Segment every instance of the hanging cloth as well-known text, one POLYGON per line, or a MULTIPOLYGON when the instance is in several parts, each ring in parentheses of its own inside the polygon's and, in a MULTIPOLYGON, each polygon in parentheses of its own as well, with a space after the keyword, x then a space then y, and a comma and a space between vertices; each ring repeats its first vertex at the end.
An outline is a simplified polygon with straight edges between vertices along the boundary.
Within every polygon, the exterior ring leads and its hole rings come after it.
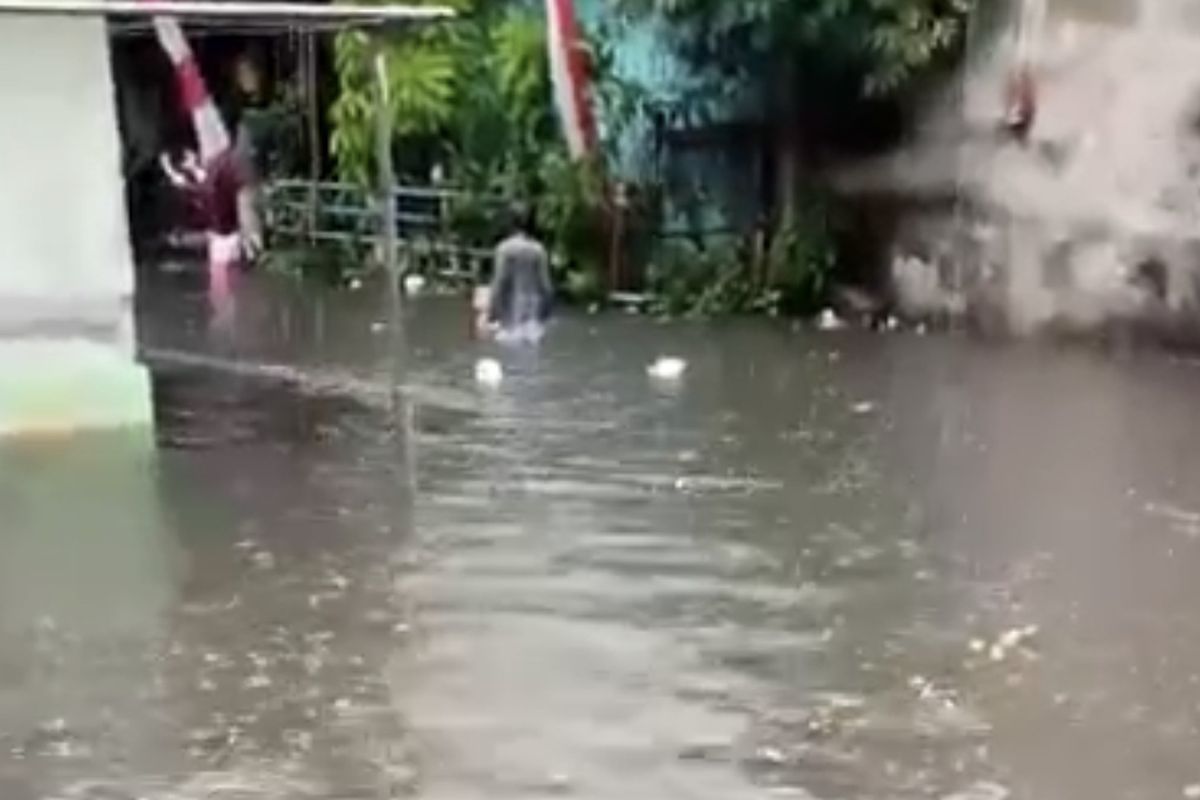
POLYGON ((1038 108, 1038 90, 1036 75, 1039 45, 1044 24, 1046 11, 1045 0, 1022 0, 1017 22, 1015 60, 1005 90, 1004 126, 1021 140, 1025 140, 1036 119, 1038 108))

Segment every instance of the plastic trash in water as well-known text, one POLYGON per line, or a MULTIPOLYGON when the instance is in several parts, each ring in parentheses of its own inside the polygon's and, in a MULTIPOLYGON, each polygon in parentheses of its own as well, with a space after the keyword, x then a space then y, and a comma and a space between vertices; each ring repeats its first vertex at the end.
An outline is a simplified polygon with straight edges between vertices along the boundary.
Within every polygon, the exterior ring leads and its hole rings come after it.
POLYGON ((403 287, 406 295, 415 295, 419 294, 426 288, 427 282, 426 278, 421 274, 411 273, 404 276, 403 281, 403 287))
POLYGON ((682 359, 674 357, 660 357, 647 368, 648 376, 658 380, 679 380, 687 370, 687 362, 682 359))
POLYGON ((832 331, 839 330, 845 327, 845 323, 837 313, 833 309, 827 308, 817 317, 817 326, 820 331, 832 331))
POLYGON ((475 379, 477 383, 487 386, 498 386, 503 380, 503 369, 501 365, 497 360, 489 358, 479 359, 475 366, 475 379))

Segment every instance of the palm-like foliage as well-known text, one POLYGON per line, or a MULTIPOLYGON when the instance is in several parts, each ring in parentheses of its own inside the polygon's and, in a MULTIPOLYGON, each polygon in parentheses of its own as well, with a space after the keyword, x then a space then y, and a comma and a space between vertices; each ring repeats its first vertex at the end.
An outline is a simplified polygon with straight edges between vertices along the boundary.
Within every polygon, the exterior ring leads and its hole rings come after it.
POLYGON ((433 142, 442 157, 494 173, 505 161, 527 173, 537 171, 530 160, 554 141, 544 22, 539 14, 511 3, 485 3, 481 0, 458 0, 453 4, 461 15, 455 22, 419 31, 402 33, 375 44, 359 33, 340 33, 335 44, 335 63, 340 91, 330 113, 333 124, 332 149, 341 177, 361 183, 369 182, 373 171, 375 118, 378 95, 373 68, 374 47, 381 46, 385 54, 392 128, 399 145, 433 142))
MULTIPOLYGON (((457 25, 444 24, 417 31, 396 33, 374 42, 360 32, 343 32, 335 39, 335 66, 340 92, 330 111, 333 127, 331 147, 340 175, 345 179, 365 184, 371 180, 375 150, 376 110, 379 99, 374 57, 377 48, 382 51, 387 72, 388 101, 395 138, 400 141, 433 135, 441 131, 454 119, 462 75, 462 37, 457 25)), ((473 0, 456 0, 449 4, 461 13, 472 13, 473 0)))
POLYGON ((789 74, 799 84, 827 79, 830 75, 853 77, 862 93, 875 96, 891 93, 955 48, 961 40, 966 18, 977 0, 714 0, 617 0, 625 14, 637 19, 655 18, 666 23, 662 28, 675 50, 696 67, 717 76, 767 84, 789 74))

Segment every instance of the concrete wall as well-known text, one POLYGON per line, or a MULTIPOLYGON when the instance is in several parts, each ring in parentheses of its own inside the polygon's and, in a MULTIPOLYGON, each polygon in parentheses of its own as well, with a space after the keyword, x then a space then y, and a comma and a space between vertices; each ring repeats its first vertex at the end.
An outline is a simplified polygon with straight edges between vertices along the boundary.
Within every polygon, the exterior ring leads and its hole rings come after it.
POLYGON ((901 211, 891 265, 899 300, 912 311, 977 312, 1023 332, 1050 325, 1084 328, 1127 322, 1200 329, 1200 49, 1200 15, 1189 0, 1048 0, 1046 21, 1034 39, 1039 111, 1028 142, 1022 144, 1000 131, 1005 83, 1017 59, 1014 25, 986 31, 972 44, 966 71, 931 108, 912 144, 901 152, 843 177, 843 185, 853 192, 889 195, 901 211))
POLYGON ((100 19, 5 16, 0 21, 0 158, 0 358, 0 434, 32 428, 55 428, 149 422, 149 395, 145 373, 133 364, 133 270, 122 187, 118 135, 105 25, 100 19), (105 407, 99 409, 89 396, 98 383, 104 387, 105 407))

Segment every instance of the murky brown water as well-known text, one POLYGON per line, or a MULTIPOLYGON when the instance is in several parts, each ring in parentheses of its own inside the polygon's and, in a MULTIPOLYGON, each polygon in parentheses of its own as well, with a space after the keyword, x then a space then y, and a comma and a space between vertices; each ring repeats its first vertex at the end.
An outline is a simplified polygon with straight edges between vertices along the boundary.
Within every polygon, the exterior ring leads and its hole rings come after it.
POLYGON ((378 301, 367 293, 289 301, 252 284, 220 327, 206 323, 200 298, 167 291, 151 298, 143 336, 157 370, 158 448, 119 437, 5 450, 0 469, 0 796, 6 799, 581 798, 1176 798, 1200 782, 1200 509, 1199 368, 1153 355, 1114 357, 902 334, 811 334, 763 323, 665 325, 621 316, 563 319, 539 350, 499 352, 508 376, 495 391, 474 386, 473 362, 491 349, 467 342, 464 313, 448 300, 419 301, 407 327, 415 406, 392 409, 387 377, 396 369, 378 301), (657 354, 682 355, 691 366, 678 387, 654 385, 644 368, 657 354))

